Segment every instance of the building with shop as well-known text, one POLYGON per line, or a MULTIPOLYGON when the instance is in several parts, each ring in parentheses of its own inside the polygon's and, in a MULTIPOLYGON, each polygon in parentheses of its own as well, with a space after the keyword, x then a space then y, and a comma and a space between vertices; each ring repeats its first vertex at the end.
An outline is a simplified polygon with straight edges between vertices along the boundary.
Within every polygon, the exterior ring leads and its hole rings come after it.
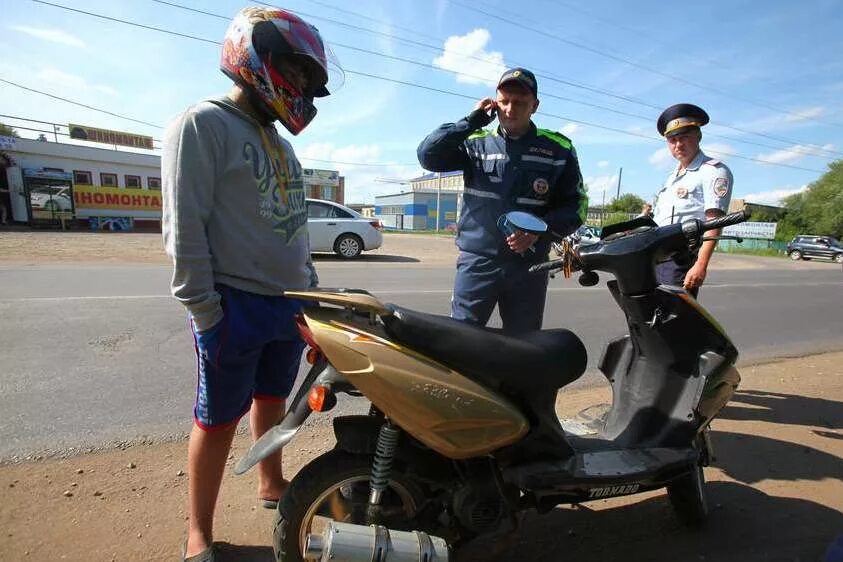
MULTIPOLYGON (((13 221, 34 226, 115 230, 160 230, 162 200, 161 189, 160 154, 117 149, 116 144, 111 148, 11 137, 0 137, 0 186, 8 187, 13 221)), ((344 202, 344 179, 337 171, 305 169, 303 173, 307 197, 344 202)), ((145 138, 121 133, 126 146, 139 147, 145 138)))

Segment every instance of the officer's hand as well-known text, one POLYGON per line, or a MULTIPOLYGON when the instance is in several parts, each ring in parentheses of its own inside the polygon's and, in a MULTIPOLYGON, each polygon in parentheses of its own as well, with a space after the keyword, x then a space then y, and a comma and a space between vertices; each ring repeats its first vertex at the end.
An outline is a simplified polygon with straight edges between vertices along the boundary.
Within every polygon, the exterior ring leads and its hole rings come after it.
POLYGON ((706 277, 707 272, 706 267, 697 262, 691 268, 686 274, 683 285, 687 290, 696 289, 702 286, 706 277))
POLYGON ((520 254, 525 252, 532 246, 533 246, 538 239, 537 235, 518 230, 517 229, 514 233, 506 238, 507 244, 512 251, 520 254))
POLYGON ((487 97, 480 100, 475 106, 474 110, 481 110, 489 114, 495 109, 496 111, 497 105, 495 100, 487 97))

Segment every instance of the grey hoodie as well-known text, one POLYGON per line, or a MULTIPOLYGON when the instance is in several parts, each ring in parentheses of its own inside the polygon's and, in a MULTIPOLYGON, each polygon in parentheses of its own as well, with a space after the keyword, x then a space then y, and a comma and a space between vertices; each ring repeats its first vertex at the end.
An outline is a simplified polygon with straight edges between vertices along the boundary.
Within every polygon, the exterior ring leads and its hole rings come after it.
POLYGON ((189 108, 172 122, 166 133, 162 159, 163 235, 166 252, 174 261, 171 293, 187 307, 198 330, 207 330, 223 317, 219 294, 213 289, 216 282, 242 290, 265 295, 278 295, 284 290, 316 286, 318 279, 310 258, 307 228, 307 213, 301 168, 290 144, 279 136, 273 126, 265 127, 240 110, 227 97, 201 102, 189 108))

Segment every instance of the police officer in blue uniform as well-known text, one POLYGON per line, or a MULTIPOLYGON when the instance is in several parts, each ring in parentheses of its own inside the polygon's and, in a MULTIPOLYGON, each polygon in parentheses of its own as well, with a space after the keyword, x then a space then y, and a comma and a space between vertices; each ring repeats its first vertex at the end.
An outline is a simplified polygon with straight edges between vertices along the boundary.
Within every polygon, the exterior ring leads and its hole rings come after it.
MULTIPOLYGON (((700 128, 709 122, 709 117, 705 111, 697 106, 683 103, 671 106, 662 113, 657 122, 657 129, 666 139, 669 151, 678 163, 655 198, 654 220, 661 226, 690 219, 706 220, 724 215, 728 210, 733 184, 732 173, 725 164, 704 154, 699 146, 702 136, 700 128)), ((708 241, 703 243, 697 255, 693 255, 690 262, 677 264, 673 260, 658 264, 656 271, 659 283, 680 286, 696 297, 705 279, 710 259, 717 241, 708 241)), ((710 231, 707 236, 718 236, 720 231, 710 231)))
POLYGON ((505 329, 511 333, 524 333, 541 328, 548 281, 547 274, 529 274, 528 267, 547 259, 551 239, 520 231, 507 236, 497 226, 499 217, 509 211, 517 210, 529 212, 544 219, 553 233, 564 236, 575 231, 584 222, 587 202, 576 153, 571 141, 559 132, 536 128, 531 119, 539 105, 536 77, 525 68, 513 68, 504 73, 497 84, 496 97, 481 99, 468 116, 456 122, 443 124, 423 140, 418 148, 418 158, 423 168, 438 172, 462 170, 464 175, 464 194, 456 241, 460 250, 452 302, 452 318, 480 325, 486 325, 496 303, 505 329), (500 121, 494 129, 483 129, 496 118, 500 121))

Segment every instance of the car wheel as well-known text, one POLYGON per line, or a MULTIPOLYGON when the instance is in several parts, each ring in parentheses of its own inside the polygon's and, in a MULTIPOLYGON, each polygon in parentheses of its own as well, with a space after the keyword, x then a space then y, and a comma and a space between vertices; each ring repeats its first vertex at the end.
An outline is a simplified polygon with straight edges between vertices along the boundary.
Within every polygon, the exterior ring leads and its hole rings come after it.
POLYGON ((836 254, 833 259, 836 263, 840 263, 843 264, 843 253, 838 253, 840 254, 836 254))
POLYGON ((354 234, 346 233, 338 237, 334 245, 334 250, 341 258, 348 259, 353 259, 360 255, 363 249, 363 243, 361 238, 354 234))
POLYGON ((801 259, 802 259, 802 253, 798 250, 792 250, 789 254, 789 256, 792 260, 797 261, 801 259))

